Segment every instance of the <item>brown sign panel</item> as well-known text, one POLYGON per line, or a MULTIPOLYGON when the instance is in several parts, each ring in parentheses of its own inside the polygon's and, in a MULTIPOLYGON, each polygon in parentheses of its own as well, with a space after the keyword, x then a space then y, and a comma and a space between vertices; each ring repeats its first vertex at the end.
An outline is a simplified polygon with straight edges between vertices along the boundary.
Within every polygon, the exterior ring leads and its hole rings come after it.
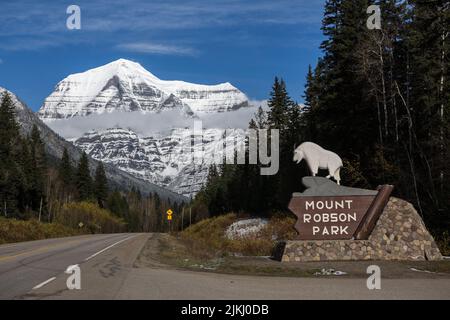
POLYGON ((297 215, 298 219, 295 227, 299 233, 298 240, 337 240, 352 239, 358 227, 364 219, 365 215, 375 199, 376 195, 346 195, 344 196, 293 196, 289 205, 289 209, 297 215))

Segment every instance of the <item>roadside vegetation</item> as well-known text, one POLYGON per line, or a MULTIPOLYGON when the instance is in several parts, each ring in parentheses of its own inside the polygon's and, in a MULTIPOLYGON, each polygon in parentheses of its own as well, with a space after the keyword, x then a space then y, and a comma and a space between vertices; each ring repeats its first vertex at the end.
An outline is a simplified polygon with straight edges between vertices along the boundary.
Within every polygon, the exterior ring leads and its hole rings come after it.
POLYGON ((63 206, 55 220, 59 224, 75 229, 79 229, 86 233, 114 233, 126 231, 127 226, 124 220, 113 215, 108 210, 103 209, 92 203, 88 202, 74 202, 72 203, 68 203, 63 206))
POLYGON ((276 215, 269 219, 268 223, 258 232, 234 239, 227 238, 225 234, 228 227, 238 220, 238 215, 231 213, 224 215, 206 219, 195 224, 180 233, 180 237, 189 247, 191 252, 196 253, 200 255, 205 254, 221 256, 233 255, 248 256, 271 256, 278 241, 293 239, 296 233, 293 227, 295 220, 293 217, 280 214, 276 215))
POLYGON ((58 223, 42 223, 35 219, 27 220, 28 221, 13 219, 7 219, 0 216, 0 244, 44 239, 79 235, 84 231, 77 229, 68 227, 58 223))

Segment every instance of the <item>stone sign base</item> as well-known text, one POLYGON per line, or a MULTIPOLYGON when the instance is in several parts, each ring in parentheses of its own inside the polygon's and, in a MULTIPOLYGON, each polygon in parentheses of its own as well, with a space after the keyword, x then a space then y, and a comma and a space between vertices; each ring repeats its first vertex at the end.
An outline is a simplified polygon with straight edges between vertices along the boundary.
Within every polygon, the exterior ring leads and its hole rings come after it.
POLYGON ((397 198, 391 197, 368 240, 319 240, 311 241, 299 240, 286 242, 284 248, 281 258, 282 262, 297 261, 361 260, 441 260, 442 256, 433 238, 426 228, 421 218, 411 204, 403 200, 397 198))

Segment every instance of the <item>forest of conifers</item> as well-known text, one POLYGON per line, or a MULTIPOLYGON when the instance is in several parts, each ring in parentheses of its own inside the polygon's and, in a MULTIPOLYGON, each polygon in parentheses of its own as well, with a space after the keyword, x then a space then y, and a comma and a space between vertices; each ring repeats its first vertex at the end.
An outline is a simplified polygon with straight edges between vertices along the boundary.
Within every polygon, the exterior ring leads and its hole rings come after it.
POLYGON ((343 185, 373 189, 382 184, 391 184, 395 186, 393 195, 411 202, 436 237, 448 243, 450 224, 450 88, 449 73, 450 37, 450 4, 445 1, 410 1, 388 0, 378 1, 356 0, 326 0, 322 28, 325 39, 321 45, 322 55, 306 76, 307 83, 303 93, 305 107, 301 107, 288 94, 283 80, 276 78, 269 97, 268 110, 260 109, 250 124, 251 128, 280 129, 280 170, 275 176, 260 176, 259 165, 225 165, 211 168, 207 184, 194 200, 194 210, 215 215, 231 212, 247 212, 261 216, 269 215, 278 210, 285 211, 292 192, 302 191, 301 178, 309 173, 304 164, 296 165, 292 160, 293 146, 309 140, 343 157, 344 167, 341 173, 343 185), (369 30, 366 25, 369 4, 379 4, 381 9, 381 29, 369 30))

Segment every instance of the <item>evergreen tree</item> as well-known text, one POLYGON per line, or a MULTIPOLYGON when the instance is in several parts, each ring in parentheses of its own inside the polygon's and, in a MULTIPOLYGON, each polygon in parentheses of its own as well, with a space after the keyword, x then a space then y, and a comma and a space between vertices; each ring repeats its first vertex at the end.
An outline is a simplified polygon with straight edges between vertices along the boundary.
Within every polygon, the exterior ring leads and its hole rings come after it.
POLYGON ((89 164, 87 154, 83 152, 79 161, 76 176, 76 183, 78 194, 80 200, 91 200, 93 196, 93 191, 92 180, 90 174, 89 164))
POLYGON ((29 138, 30 149, 31 155, 31 162, 32 168, 30 176, 30 180, 31 186, 30 190, 31 198, 31 205, 32 209, 38 212, 42 211, 43 208, 45 208, 45 197, 44 193, 45 185, 45 180, 47 168, 46 161, 45 146, 40 136, 40 132, 36 125, 33 125, 29 138))
POLYGON ((100 161, 96 169, 95 176, 94 190, 97 201, 100 207, 103 208, 108 194, 108 187, 106 175, 104 170, 103 163, 101 162, 100 161))
POLYGON ((269 111, 267 117, 268 127, 271 129, 276 129, 280 130, 280 135, 282 135, 287 128, 288 123, 289 119, 289 108, 293 103, 287 93, 285 83, 283 79, 279 80, 276 76, 268 102, 269 111))
POLYGON ((127 202, 125 198, 123 197, 119 191, 115 190, 109 194, 107 201, 107 208, 113 213, 117 216, 125 219, 128 215, 129 211, 129 207, 127 202))
POLYGON ((426 222, 431 222, 434 228, 442 230, 448 230, 450 226, 450 186, 450 179, 448 165, 450 160, 449 143, 450 82, 448 81, 450 74, 450 39, 449 35, 450 25, 450 4, 445 1, 413 1, 413 6, 411 10, 411 23, 407 40, 408 50, 408 75, 409 85, 405 95, 406 99, 406 106, 409 110, 409 128, 405 130, 408 143, 404 144, 409 156, 409 164, 414 167, 411 173, 415 174, 409 183, 414 186, 415 201, 421 212, 425 214, 426 222))
POLYGON ((13 216, 18 217, 20 204, 18 200, 19 194, 24 188, 24 182, 21 173, 21 169, 17 160, 20 147, 20 141, 19 126, 15 118, 14 106, 11 98, 8 93, 4 93, 0 105, 0 206, 2 215, 9 217, 13 216))
POLYGON ((311 65, 309 65, 308 68, 308 72, 306 78, 305 88, 303 97, 305 102, 305 104, 304 111, 307 112, 314 108, 317 104, 317 100, 318 92, 316 91, 315 78, 314 74, 313 73, 311 65))
POLYGON ((8 93, 4 93, 2 98, 0 106, 0 158, 5 165, 8 161, 12 161, 11 157, 15 138, 19 136, 19 127, 16 121, 15 116, 14 106, 11 97, 8 93))
POLYGON ((59 167, 58 173, 59 177, 63 183, 64 187, 67 188, 72 184, 73 174, 72 170, 73 170, 70 162, 70 158, 68 153, 67 148, 64 148, 63 153, 59 167))

